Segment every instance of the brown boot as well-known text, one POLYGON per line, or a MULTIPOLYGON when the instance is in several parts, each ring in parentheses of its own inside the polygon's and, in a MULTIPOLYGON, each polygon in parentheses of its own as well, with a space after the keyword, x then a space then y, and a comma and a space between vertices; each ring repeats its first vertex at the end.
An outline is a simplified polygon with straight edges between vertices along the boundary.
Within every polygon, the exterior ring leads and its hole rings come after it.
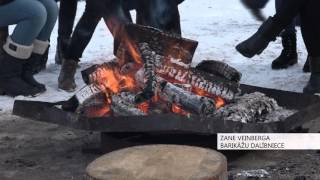
POLYGON ((58 84, 59 88, 68 92, 72 92, 75 91, 76 87, 75 79, 75 75, 78 63, 78 61, 71 59, 66 59, 66 60, 62 62, 62 65, 58 80, 58 84))

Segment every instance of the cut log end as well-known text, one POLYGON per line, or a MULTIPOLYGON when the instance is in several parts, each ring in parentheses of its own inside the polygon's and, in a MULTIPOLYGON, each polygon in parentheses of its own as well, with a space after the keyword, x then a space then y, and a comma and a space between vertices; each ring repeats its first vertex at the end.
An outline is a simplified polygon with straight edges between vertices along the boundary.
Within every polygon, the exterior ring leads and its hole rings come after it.
POLYGON ((147 180, 152 179, 156 180, 179 179, 183 179, 204 180, 208 179, 217 180, 227 180, 227 161, 225 156, 218 152, 212 150, 196 147, 172 145, 151 145, 149 146, 142 146, 129 148, 113 152, 100 157, 89 165, 86 170, 89 179, 96 180, 103 180, 107 179, 118 180, 126 179, 135 180, 147 180))

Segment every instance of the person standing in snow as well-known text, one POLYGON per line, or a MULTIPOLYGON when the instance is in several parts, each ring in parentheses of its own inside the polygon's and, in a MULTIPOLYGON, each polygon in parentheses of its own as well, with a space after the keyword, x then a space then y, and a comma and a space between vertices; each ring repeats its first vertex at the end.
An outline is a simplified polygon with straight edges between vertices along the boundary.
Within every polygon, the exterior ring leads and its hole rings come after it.
POLYGON ((116 51, 121 38, 117 34, 120 27, 127 23, 132 23, 132 20, 129 11, 133 9, 137 9, 137 23, 144 25, 152 26, 163 30, 179 34, 181 33, 179 12, 177 5, 184 0, 119 0, 115 1, 101 0, 100 1, 94 0, 87 0, 86 9, 75 29, 65 55, 65 61, 62 62, 62 66, 58 81, 58 85, 60 89, 71 92, 75 90, 76 86, 74 77, 76 72, 76 68, 85 48, 88 44, 98 23, 102 17, 107 24, 110 31, 115 38, 114 45, 114 54, 116 51))
POLYGON ((34 96, 46 90, 45 86, 34 79, 33 74, 34 66, 36 66, 45 58, 49 45, 49 39, 57 18, 58 10, 57 3, 53 0, 0 0, 0 27, 7 27, 5 26, 16 24, 16 26, 12 34, 8 36, 4 44, 1 48, 3 51, 0 56, 0 93, 12 96, 24 95, 25 96, 34 96))
MULTIPOLYGON (((280 35, 281 36, 283 49, 281 53, 272 63, 272 69, 285 69, 297 63, 298 61, 297 49, 296 28, 295 30, 296 22, 296 17, 283 31, 280 35)), ((269 0, 241 0, 244 5, 250 9, 257 19, 258 20, 263 21, 265 20, 261 12, 261 9, 265 7, 269 0)), ((284 0, 275 0, 275 3, 276 11, 279 11, 280 8, 283 1, 284 0)), ((305 72, 310 72, 308 58, 303 68, 304 73, 305 72)))
POLYGON ((250 58, 257 54, 260 54, 267 47, 270 42, 275 40, 278 35, 293 21, 296 16, 300 14, 301 20, 301 29, 303 37, 309 56, 309 64, 311 72, 311 76, 307 85, 304 89, 304 93, 313 94, 320 93, 320 24, 317 22, 320 18, 320 0, 283 0, 276 14, 272 17, 270 17, 263 23, 255 34, 246 40, 237 45, 236 49, 243 55, 250 58))
POLYGON ((73 29, 76 13, 78 0, 60 0, 60 6, 58 24, 58 29, 57 46, 56 50, 55 63, 57 64, 61 64, 67 47, 70 40, 73 29))

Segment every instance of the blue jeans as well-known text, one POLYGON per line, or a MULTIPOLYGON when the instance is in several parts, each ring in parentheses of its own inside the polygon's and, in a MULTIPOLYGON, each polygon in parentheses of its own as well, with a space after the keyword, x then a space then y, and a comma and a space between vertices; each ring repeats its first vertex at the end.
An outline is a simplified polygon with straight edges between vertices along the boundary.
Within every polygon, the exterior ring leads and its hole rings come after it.
MULTIPOLYGON (((296 24, 296 20, 293 20, 284 30, 285 33, 296 33, 296 29, 295 28, 296 24)), ((280 8, 283 1, 284 0, 277 0, 275 1, 276 11, 278 12, 280 8)))
POLYGON ((0 27, 17 24, 10 38, 16 43, 23 45, 30 46, 35 39, 45 41, 49 40, 50 36, 55 24, 57 18, 58 12, 58 7, 55 0, 15 0, 7 5, 0 6, 0 27))

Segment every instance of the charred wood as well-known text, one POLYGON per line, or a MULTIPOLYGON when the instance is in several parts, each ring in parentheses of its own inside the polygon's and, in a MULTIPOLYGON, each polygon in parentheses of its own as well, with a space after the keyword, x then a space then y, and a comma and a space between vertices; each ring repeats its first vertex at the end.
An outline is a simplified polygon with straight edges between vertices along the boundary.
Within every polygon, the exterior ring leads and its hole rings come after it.
POLYGON ((104 94, 100 89, 99 87, 94 84, 91 84, 84 87, 76 93, 76 94, 63 104, 62 109, 66 110, 67 111, 76 111, 76 109, 85 103, 85 101, 98 95, 104 94))
POLYGON ((216 111, 217 112, 213 115, 222 118, 223 120, 230 121, 236 121, 244 123, 254 123, 267 121, 266 120, 265 116, 266 118, 271 112, 272 114, 275 110, 279 110, 279 107, 277 103, 274 99, 270 98, 263 94, 258 92, 255 93, 247 94, 240 96, 235 99, 235 103, 232 103, 225 106, 216 111))
POLYGON ((161 89, 159 93, 160 97, 166 101, 177 105, 190 112, 193 112, 199 115, 204 116, 212 115, 215 111, 216 109, 214 100, 209 98, 193 94, 192 92, 189 92, 171 83, 162 80, 161 85, 161 89))
POLYGON ((112 98, 112 103, 111 108, 114 114, 114 115, 123 116, 143 116, 147 114, 142 111, 142 110, 139 109, 135 106, 136 105, 126 101, 125 99, 118 95, 113 95, 112 98))
POLYGON ((227 79, 231 81, 238 82, 241 80, 242 74, 234 68, 223 62, 211 60, 206 60, 204 61, 203 61, 196 66, 196 69, 217 75, 227 79))
POLYGON ((107 70, 112 69, 116 71, 119 71, 119 67, 120 67, 117 61, 115 60, 114 60, 98 65, 94 65, 86 69, 81 72, 82 76, 83 79, 86 84, 89 84, 94 83, 98 81, 100 76, 102 75, 103 71, 107 70))
POLYGON ((117 51, 117 57, 122 59, 126 58, 128 62, 133 59, 139 58, 136 53, 140 54, 139 49, 139 43, 148 43, 151 49, 157 54, 166 57, 171 57, 176 59, 180 59, 186 64, 191 64, 192 59, 195 51, 198 45, 198 42, 191 40, 183 38, 175 34, 170 34, 154 28, 135 24, 128 24, 125 28, 125 34, 126 38, 123 38, 122 42, 117 51))
POLYGON ((199 70, 195 68, 191 68, 190 70, 181 68, 177 68, 177 65, 173 65, 171 64, 169 65, 164 65, 159 71, 158 69, 158 73, 162 75, 173 79, 184 84, 189 84, 209 94, 222 97, 224 99, 229 102, 234 100, 235 96, 240 92, 239 88, 240 84, 236 82, 228 80, 219 76, 199 70))

